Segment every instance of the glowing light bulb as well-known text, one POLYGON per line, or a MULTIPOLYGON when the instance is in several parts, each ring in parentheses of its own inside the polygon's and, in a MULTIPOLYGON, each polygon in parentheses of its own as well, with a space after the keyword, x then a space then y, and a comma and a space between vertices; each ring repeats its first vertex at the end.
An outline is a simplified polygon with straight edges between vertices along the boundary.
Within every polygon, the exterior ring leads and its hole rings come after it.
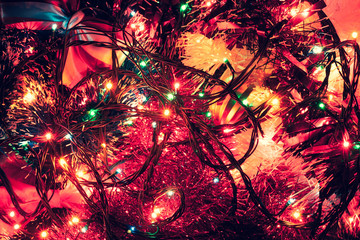
POLYGON ((51 133, 49 132, 45 134, 45 137, 47 141, 50 141, 52 138, 53 137, 51 133))
POLYGON ((360 148, 360 144, 356 143, 358 144, 356 144, 352 147, 357 150, 359 150, 360 148))
POLYGON ((84 226, 81 230, 82 233, 86 233, 88 229, 88 228, 87 224, 86 226, 84 226))
POLYGON ((272 105, 279 105, 280 103, 279 99, 276 98, 271 101, 272 105))
POLYGON ((135 11, 131 11, 130 16, 132 17, 136 15, 136 12, 135 11))
POLYGON ((346 148, 350 146, 350 143, 348 141, 344 141, 343 144, 344 147, 346 148))
POLYGON ((129 120, 125 122, 126 125, 131 126, 133 125, 133 121, 131 120, 129 120))
POLYGON ((309 10, 304 10, 306 11, 302 12, 302 16, 305 18, 309 16, 309 10))
POLYGON ((229 133, 233 131, 234 130, 230 128, 226 128, 222 131, 225 133, 229 133))
POLYGON ((358 37, 358 33, 357 32, 353 32, 351 36, 353 37, 351 38, 355 38, 354 39, 358 37))
POLYGON ((174 85, 175 90, 179 89, 180 87, 180 83, 176 82, 174 85))
POLYGON ((326 109, 326 105, 323 103, 321 101, 318 105, 321 110, 325 110, 326 109))
POLYGON ((288 205, 289 205, 295 202, 297 200, 294 198, 290 198, 288 201, 288 205))
POLYGON ((223 58, 223 62, 226 63, 228 63, 229 62, 227 58, 223 58))
POLYGON ((349 223, 352 223, 354 219, 353 217, 349 217, 349 223))
POLYGON ((137 28, 136 27, 136 23, 135 25, 134 23, 129 26, 133 29, 137 28))
POLYGON ((214 184, 219 183, 220 179, 217 177, 216 176, 213 180, 213 183, 216 183, 214 184))
POLYGON ((182 4, 180 8, 180 11, 183 12, 187 10, 188 8, 188 4, 182 4))
POLYGON ((40 235, 42 238, 46 238, 48 236, 48 232, 46 231, 42 231, 40 234, 40 235))
POLYGON ((295 17, 298 13, 299 12, 297 8, 292 8, 290 11, 290 15, 293 17, 295 17))
POLYGON ((174 195, 174 191, 173 190, 169 190, 168 192, 167 190, 167 195, 168 197, 172 197, 174 195))
POLYGON ((57 24, 53 23, 55 24, 52 24, 52 29, 54 32, 57 28, 57 24))
POLYGON ((106 148, 106 143, 102 143, 101 146, 102 148, 106 148))
POLYGON ((140 66, 143 68, 147 66, 145 65, 147 65, 145 61, 141 61, 140 64, 140 66))
POLYGON ((213 4, 209 1, 207 2, 206 3, 207 7, 209 7, 213 4))
POLYGON ((164 111, 164 115, 167 116, 171 115, 170 114, 170 110, 169 109, 165 109, 164 111))
POLYGON ((117 175, 118 174, 119 174, 123 171, 119 168, 115 171, 117 175))
POLYGON ((319 54, 323 51, 323 47, 319 46, 314 46, 312 49, 312 53, 317 54, 319 54))
POLYGON ((79 218, 75 216, 76 217, 73 217, 71 221, 72 221, 72 223, 76 224, 80 222, 80 219, 79 218))
POLYGON ((85 176, 85 172, 81 170, 80 170, 76 172, 77 177, 82 178, 85 176))
POLYGON ((200 98, 204 97, 206 95, 202 92, 200 92, 199 95, 200 98))
POLYGON ((16 230, 20 228, 20 225, 19 224, 15 224, 14 227, 15 231, 16 230))
POLYGON ((151 216, 153 217, 151 218, 157 218, 158 215, 154 212, 153 212, 151 216))
POLYGON ((34 94, 30 92, 28 92, 28 93, 24 95, 23 100, 25 103, 30 103, 34 101, 36 99, 34 94))
POLYGON ((205 113, 205 115, 208 119, 209 118, 212 116, 211 111, 210 113, 209 111, 205 113))
POLYGON ((97 110, 96 109, 92 109, 90 110, 89 111, 89 115, 93 117, 96 116, 97 110))
POLYGON ((109 91, 113 86, 114 85, 110 82, 109 81, 106 85, 106 87, 109 91))
POLYGON ((173 93, 169 93, 168 95, 167 93, 167 98, 169 101, 173 101, 175 99, 175 95, 173 93))
POLYGON ((297 219, 301 216, 300 212, 297 211, 293 213, 293 217, 297 219))
POLYGON ((66 135, 65 134, 65 139, 69 140, 72 139, 72 135, 70 133, 66 135))
POLYGON ((15 212, 13 211, 12 210, 9 214, 10 217, 14 217, 15 216, 15 212))
POLYGON ((155 122, 156 121, 152 122, 152 127, 155 128, 157 127, 157 123, 155 122))
POLYGON ((247 99, 246 99, 242 101, 243 105, 247 106, 249 104, 247 99))
POLYGON ((64 158, 60 158, 59 161, 60 166, 64 168, 67 166, 67 163, 65 159, 64 158))

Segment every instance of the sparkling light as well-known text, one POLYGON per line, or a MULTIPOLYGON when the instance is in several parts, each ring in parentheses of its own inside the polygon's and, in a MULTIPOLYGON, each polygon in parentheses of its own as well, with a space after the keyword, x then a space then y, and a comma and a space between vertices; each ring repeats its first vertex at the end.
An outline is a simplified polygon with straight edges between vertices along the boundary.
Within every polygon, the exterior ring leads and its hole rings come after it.
POLYGON ((72 135, 70 133, 66 135, 65 134, 65 139, 69 140, 72 139, 72 135))
POLYGON ((106 148, 106 143, 102 143, 101 146, 102 148, 106 148))
POLYGON ((323 51, 323 47, 319 46, 314 46, 312 49, 312 53, 315 54, 319 54, 323 51))
POLYGON ((67 163, 65 159, 64 158, 60 158, 59 161, 60 166, 64 168, 67 166, 67 163))
POLYGON ((168 192, 167 190, 167 195, 168 197, 172 197, 174 195, 174 191, 170 190, 168 192))
POLYGON ((109 91, 113 86, 114 85, 110 82, 109 81, 106 85, 106 87, 109 91))
POLYGON ((343 144, 344 147, 346 148, 350 146, 350 143, 348 141, 344 141, 343 144))
POLYGON ((86 233, 88 229, 88 228, 87 224, 86 226, 84 226, 81 230, 82 233, 86 233))
POLYGON ((73 217, 71 221, 72 221, 72 223, 76 224, 80 222, 80 219, 79 218, 75 216, 76 217, 73 217))
POLYGON ((55 24, 52 24, 52 29, 54 32, 57 28, 57 24, 53 23, 55 24))
POLYGON ((15 216, 15 212, 13 211, 12 210, 9 214, 10 217, 14 217, 15 216))
POLYGON ((80 170, 76 172, 77 177, 82 178, 85 176, 85 172, 81 170, 80 170))
POLYGON ((14 227, 15 231, 16 230, 20 228, 20 225, 19 224, 15 224, 14 227))
POLYGON ((325 110, 326 106, 324 103, 320 102, 318 105, 321 110, 325 110))
POLYGON ((46 238, 48 236, 48 232, 46 231, 42 231, 40 234, 40 235, 42 238, 46 238))
POLYGON ((176 82, 174 85, 174 87, 176 90, 180 88, 180 83, 176 82))
POLYGON ((199 98, 200 96, 201 98, 205 96, 206 95, 202 92, 200 92, 199 94, 199 98))
POLYGON ((30 92, 28 92, 23 98, 24 102, 27 103, 32 103, 36 98, 34 94, 30 92))
POLYGON ((357 38, 358 37, 358 33, 357 32, 353 32, 351 36, 353 37, 351 38, 357 38))
POLYGON ((182 4, 180 8, 180 11, 184 12, 185 11, 188 9, 188 4, 182 4))
POLYGON ((167 98, 169 101, 173 101, 175 99, 175 95, 173 93, 169 93, 168 95, 167 93, 167 98))
POLYGON ((280 103, 279 99, 275 98, 271 101, 272 105, 279 105, 280 103))
POLYGON ((164 115, 167 116, 171 115, 170 114, 170 110, 169 109, 165 109, 164 111, 164 115))
POLYGON ((220 179, 217 177, 216 176, 213 180, 213 183, 216 183, 214 184, 219 183, 220 179))
POLYGON ((140 66, 143 68, 147 66, 145 65, 147 65, 145 61, 141 61, 140 64, 140 66))
POLYGON ((300 212, 297 211, 293 213, 293 217, 297 219, 301 216, 300 212))
POLYGON ((52 137, 52 133, 49 132, 45 134, 45 137, 47 141, 50 141, 51 140, 53 136, 52 137))

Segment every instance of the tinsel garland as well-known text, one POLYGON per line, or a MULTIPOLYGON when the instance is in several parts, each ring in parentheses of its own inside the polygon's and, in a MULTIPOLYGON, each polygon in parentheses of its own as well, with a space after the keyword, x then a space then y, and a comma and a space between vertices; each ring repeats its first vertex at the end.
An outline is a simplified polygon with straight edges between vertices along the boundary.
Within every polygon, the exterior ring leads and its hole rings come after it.
POLYGON ((136 239, 148 238, 169 239, 271 239, 356 238, 359 233, 357 209, 359 198, 359 112, 357 87, 359 75, 359 45, 353 40, 341 42, 331 22, 322 10, 327 5, 322 1, 273 0, 251 1, 194 1, 186 2, 168 1, 74 1, 2 2, 1 54, 0 184, 0 232, 5 239, 136 239), (16 8, 28 10, 15 15, 16 8))

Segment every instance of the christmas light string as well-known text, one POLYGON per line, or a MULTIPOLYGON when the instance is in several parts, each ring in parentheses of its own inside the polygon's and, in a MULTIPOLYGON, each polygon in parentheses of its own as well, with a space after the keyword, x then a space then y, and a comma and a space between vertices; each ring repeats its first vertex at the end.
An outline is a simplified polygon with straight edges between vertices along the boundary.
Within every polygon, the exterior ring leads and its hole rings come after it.
MULTIPOLYGON (((77 239, 91 235, 96 238, 106 236, 109 240, 131 235, 154 238, 223 236, 234 237, 237 230, 220 231, 222 224, 232 220, 236 222, 251 211, 240 214, 240 207, 248 196, 243 193, 245 189, 254 205, 271 221, 276 230, 278 225, 314 230, 313 235, 318 234, 318 227, 327 226, 320 236, 324 238, 341 216, 356 194, 358 183, 358 154, 349 150, 357 140, 356 132, 358 109, 356 94, 359 72, 358 58, 359 48, 355 41, 340 42, 329 21, 316 6, 322 6, 321 1, 309 10, 274 24, 271 9, 282 5, 272 1, 264 11, 262 3, 236 3, 237 9, 231 1, 212 3, 203 5, 189 4, 179 6, 178 22, 174 26, 186 26, 190 29, 216 18, 257 29, 257 38, 252 39, 256 44, 248 44, 250 57, 241 70, 227 58, 221 58, 222 62, 206 71, 193 66, 187 66, 180 62, 173 48, 181 34, 170 34, 154 43, 164 47, 154 48, 136 35, 140 28, 134 34, 118 24, 120 17, 105 31, 98 27, 107 22, 90 19, 96 27, 84 26, 85 21, 66 31, 64 41, 53 36, 51 45, 20 62, 12 72, 3 78, 4 86, 2 94, 7 114, 2 120, 4 135, 1 145, 5 156, 12 161, 27 161, 27 169, 33 178, 36 191, 41 200, 30 214, 24 210, 5 172, 1 172, 1 180, 16 210, 24 219, 13 228, 19 230, 17 238, 70 238, 77 239), (262 135, 266 134, 265 121, 276 114, 284 121, 276 137, 284 143, 286 153, 302 157, 314 176, 307 178, 320 182, 319 200, 309 200, 310 220, 300 221, 301 213, 295 212, 291 221, 289 210, 295 202, 306 205, 307 187, 300 191, 296 200, 287 196, 274 208, 267 206, 256 190, 262 182, 256 180, 269 176, 260 174, 253 179, 243 170, 243 165, 254 155, 262 135), (61 79, 65 68, 67 51, 78 46, 94 46, 112 50, 112 69, 104 69, 85 76, 71 88, 65 86, 61 79), (301 42, 287 53, 281 43, 291 42, 294 27, 309 16, 313 11, 319 14, 320 22, 330 29, 324 28, 320 42, 301 42), (64 227, 67 223, 61 215, 63 208, 53 207, 52 199, 69 187, 70 183, 84 202, 85 209, 78 207, 81 220, 70 220, 72 227, 64 227), (264 66, 273 72, 264 83, 277 95, 252 107, 249 99, 255 91, 248 83, 264 66), (330 101, 325 100, 333 65, 338 67, 344 86, 343 96, 330 101), (48 73, 31 70, 40 68, 41 60, 55 52, 63 46, 58 65, 54 57, 49 63, 48 73), (217 125, 212 122, 214 118, 221 122, 234 103, 240 110, 235 122, 217 125), (248 144, 241 150, 232 150, 236 144, 230 143, 237 134, 247 136, 248 144), (325 66, 325 75, 322 80, 309 73, 318 66, 325 66), (82 34, 107 38, 104 42, 81 40, 82 34), (207 108, 228 101, 228 105, 222 113, 207 108), (354 45, 352 68, 344 46, 354 45), (273 112, 273 100, 279 98, 280 111, 273 112), (330 197, 338 196, 338 203, 328 209, 330 197), (337 149, 316 149, 320 144, 333 146, 337 149), (329 144, 323 137, 330 134, 336 136, 329 144), (207 7, 215 8, 208 16, 201 10, 207 7), (174 206, 164 210, 167 201, 173 201, 174 206), (200 220, 195 223, 196 215, 190 211, 198 212, 200 220), (326 43, 327 48, 317 47, 322 41, 326 43), (52 226, 45 221, 46 215, 53 222, 52 226), (121 54, 127 57, 122 64, 119 58, 121 54), (242 180, 238 181, 235 173, 239 173, 242 180), (342 101, 339 108, 334 101, 342 101), (321 164, 330 169, 323 171, 321 164), (350 68, 354 72, 350 80, 350 68), (26 142, 23 147, 18 142, 26 142), (127 198, 137 202, 132 204, 127 198), (72 228, 80 223, 81 227, 72 228), (56 68, 56 77, 52 74, 56 68), (350 176, 341 180, 341 176, 350 176), (339 140, 337 136, 346 137, 339 140)), ((224 30, 229 40, 237 44, 248 43, 246 39, 236 40, 238 27, 233 31, 224 30)), ((217 34, 207 26, 204 31, 204 37, 216 40, 217 34)), ((192 36, 188 36, 181 47, 186 48, 192 36)), ((299 32, 311 41, 311 32, 299 32)), ((3 214, 1 219, 8 223, 12 222, 3 214)))

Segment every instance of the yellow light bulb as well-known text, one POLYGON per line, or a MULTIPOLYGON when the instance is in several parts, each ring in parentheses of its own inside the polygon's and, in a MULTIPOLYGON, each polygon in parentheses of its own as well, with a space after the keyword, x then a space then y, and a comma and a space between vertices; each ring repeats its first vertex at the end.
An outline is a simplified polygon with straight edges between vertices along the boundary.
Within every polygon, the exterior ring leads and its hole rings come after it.
POLYGON ((40 235, 42 238, 46 238, 48 236, 48 232, 46 231, 42 231, 40 235))
POLYGON ((109 81, 106 85, 106 87, 109 91, 113 86, 114 85, 110 82, 109 81))
POLYGON ((106 148, 106 143, 102 143, 101 146, 102 148, 106 148))
POLYGON ((80 222, 80 219, 77 217, 73 217, 71 221, 72 221, 72 223, 76 224, 80 222))
POLYGON ((28 92, 28 93, 24 95, 23 99, 25 103, 30 103, 34 101, 36 99, 34 94, 30 92, 28 92))
POLYGON ((279 105, 280 102, 279 99, 275 98, 276 99, 273 99, 271 103, 273 104, 271 105, 279 105))
POLYGON ((46 140, 48 140, 48 141, 52 139, 52 135, 49 131, 49 133, 46 133, 45 136, 46 140))
POLYGON ((352 34, 352 38, 357 38, 358 37, 358 33, 357 32, 353 32, 352 34))
POLYGON ((299 218, 301 214, 297 211, 295 213, 294 211, 293 217, 297 219, 299 218))
POLYGON ((59 161, 59 165, 60 163, 61 167, 65 168, 67 165, 67 163, 65 159, 64 158, 60 158, 59 161))
POLYGON ((16 230, 20 228, 20 225, 19 224, 15 224, 14 227, 15 231, 16 230))
POLYGON ((169 116, 170 114, 170 110, 166 109, 165 111, 164 109, 164 114, 165 116, 169 116))
POLYGON ((15 212, 13 211, 12 210, 9 214, 10 217, 14 217, 15 216, 15 212))

